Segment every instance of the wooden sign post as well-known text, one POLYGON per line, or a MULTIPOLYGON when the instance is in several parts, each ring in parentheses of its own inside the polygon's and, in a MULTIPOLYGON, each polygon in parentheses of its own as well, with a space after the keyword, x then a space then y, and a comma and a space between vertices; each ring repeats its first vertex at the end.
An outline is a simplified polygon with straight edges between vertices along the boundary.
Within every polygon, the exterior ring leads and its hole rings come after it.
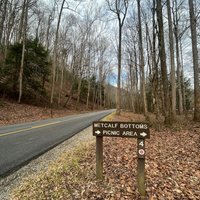
POLYGON ((102 121, 95 121, 97 122, 93 122, 93 135, 96 136, 96 175, 97 179, 103 179, 103 137, 123 137, 136 138, 137 140, 137 155, 138 159, 137 160, 137 180, 138 188, 139 192, 142 197, 145 197, 146 193, 145 180, 145 153, 146 155, 145 148, 145 139, 149 139, 150 137, 149 125, 147 123, 133 122, 122 122, 102 121))
POLYGON ((96 139, 96 175, 97 179, 103 179, 103 137, 101 136, 97 136, 96 139))
POLYGON ((137 142, 137 179, 138 189, 141 196, 146 196, 146 192, 145 179, 145 140, 143 139, 139 139, 138 137, 137 142))

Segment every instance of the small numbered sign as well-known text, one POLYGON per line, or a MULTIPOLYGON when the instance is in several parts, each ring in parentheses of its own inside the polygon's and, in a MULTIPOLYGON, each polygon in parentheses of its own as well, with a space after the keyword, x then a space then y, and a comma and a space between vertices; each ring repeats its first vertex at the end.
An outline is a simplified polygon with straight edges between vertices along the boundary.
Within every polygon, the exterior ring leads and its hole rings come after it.
POLYGON ((138 158, 145 158, 145 140, 143 139, 137 139, 137 152, 138 158))

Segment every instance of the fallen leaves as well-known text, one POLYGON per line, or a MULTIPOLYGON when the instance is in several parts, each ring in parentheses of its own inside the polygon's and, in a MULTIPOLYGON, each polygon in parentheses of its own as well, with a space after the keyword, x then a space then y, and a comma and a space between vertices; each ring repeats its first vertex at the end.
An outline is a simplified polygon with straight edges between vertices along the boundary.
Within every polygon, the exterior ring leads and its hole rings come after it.
MULTIPOLYGON (((97 181, 95 175, 95 145, 88 148, 80 147, 80 150, 72 155, 68 155, 64 157, 50 168, 46 173, 30 179, 19 187, 12 197, 12 199, 59 199, 104 200, 135 200, 140 199, 136 183, 137 169, 136 140, 125 138, 104 138, 104 181, 97 181)), ((179 131, 172 131, 168 129, 158 132, 152 129, 150 139, 146 141, 146 182, 147 198, 151 200, 200 200, 200 165, 199 148, 200 134, 198 130, 194 130, 192 126, 185 128, 180 128, 179 131)), ((125 117, 121 116, 119 120, 126 120, 131 118, 126 114, 125 117)))
POLYGON ((152 185, 154 186, 148 188, 149 192, 150 193, 155 195, 158 200, 162 196, 168 199, 199 199, 200 195, 200 178, 195 175, 199 170, 199 164, 200 160, 199 155, 199 150, 198 143, 200 135, 188 130, 182 130, 178 132, 162 132, 158 133, 153 131, 151 134, 151 138, 146 146, 147 150, 147 162, 148 164, 146 168, 147 170, 147 181, 151 183, 156 183, 152 185), (158 142, 153 142, 152 139, 153 139, 158 142))
MULTIPOLYGON (((35 106, 31 105, 23 104, 24 103, 19 104, 15 102, 4 101, 1 106, 1 104, 0 105, 0 126, 5 125, 20 123, 29 122, 46 119, 51 118, 51 112, 50 108, 44 107, 35 106)), ((67 108, 57 109, 53 109, 53 117, 60 117, 72 114, 79 114, 81 109, 82 111, 84 107, 84 105, 80 105, 80 110, 75 110, 72 106, 70 110, 67 108)))

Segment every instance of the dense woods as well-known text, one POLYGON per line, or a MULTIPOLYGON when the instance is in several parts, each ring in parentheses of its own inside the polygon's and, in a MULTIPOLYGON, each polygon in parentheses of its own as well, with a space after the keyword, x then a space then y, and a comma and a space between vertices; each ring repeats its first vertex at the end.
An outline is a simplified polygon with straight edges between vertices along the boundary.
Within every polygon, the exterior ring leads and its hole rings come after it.
POLYGON ((151 112, 156 114, 157 119, 164 115, 166 124, 171 124, 177 114, 186 114, 194 111, 194 119, 200 121, 199 49, 200 41, 200 2, 193 0, 162 1, 158 0, 116 0, 94 1, 56 0, 50 1, 38 0, 0 0, 0 97, 16 99, 19 103, 23 101, 36 101, 43 105, 66 107, 73 98, 78 109, 80 101, 84 103, 86 108, 111 108, 116 106, 118 115, 123 108, 138 113, 144 113, 146 117, 151 112))

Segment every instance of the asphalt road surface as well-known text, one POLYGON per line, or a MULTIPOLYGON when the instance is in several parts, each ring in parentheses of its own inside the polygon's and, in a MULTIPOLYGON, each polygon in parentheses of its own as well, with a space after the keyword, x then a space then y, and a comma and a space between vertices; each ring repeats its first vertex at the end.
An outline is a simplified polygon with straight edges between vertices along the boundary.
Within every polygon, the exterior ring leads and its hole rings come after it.
POLYGON ((25 164, 29 161, 47 151, 65 140, 69 139, 71 137, 85 128, 92 124, 93 121, 101 119, 105 116, 114 111, 112 110, 107 110, 105 111, 101 111, 83 114, 73 115, 65 117, 45 120, 30 123, 26 123, 7 126, 0 127, 0 177, 3 177, 25 164))

